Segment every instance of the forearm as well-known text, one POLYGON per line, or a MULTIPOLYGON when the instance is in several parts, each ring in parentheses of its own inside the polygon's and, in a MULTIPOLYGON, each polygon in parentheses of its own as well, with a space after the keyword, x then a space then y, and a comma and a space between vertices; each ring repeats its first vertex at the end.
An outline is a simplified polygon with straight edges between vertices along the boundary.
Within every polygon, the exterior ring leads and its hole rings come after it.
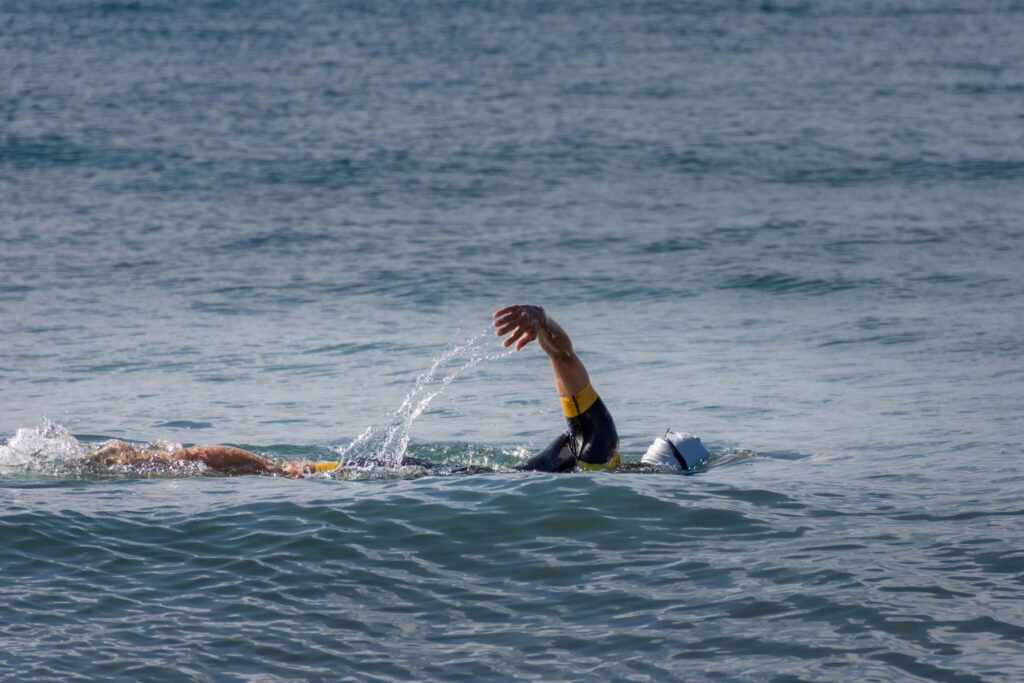
POLYGON ((544 322, 538 331, 538 342, 549 357, 552 367, 557 391, 562 396, 572 396, 577 394, 581 391, 590 383, 589 376, 585 367, 575 352, 570 337, 556 321, 545 313, 544 322))
POLYGON ((497 336, 509 335, 502 344, 507 347, 512 345, 518 351, 535 339, 549 357, 554 374, 556 387, 562 397, 574 397, 590 383, 586 369, 574 351, 572 342, 565 330, 539 306, 516 304, 501 309, 494 314, 496 331, 497 336))
POLYGON ((570 397, 580 393, 590 382, 586 368, 574 353, 570 358, 560 358, 550 357, 556 388, 560 396, 570 397))

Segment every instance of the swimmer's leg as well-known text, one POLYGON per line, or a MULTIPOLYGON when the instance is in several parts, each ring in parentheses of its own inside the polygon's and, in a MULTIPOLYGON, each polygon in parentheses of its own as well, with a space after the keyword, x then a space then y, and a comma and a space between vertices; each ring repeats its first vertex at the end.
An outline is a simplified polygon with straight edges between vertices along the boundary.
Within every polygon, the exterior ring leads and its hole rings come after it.
POLYGON ((570 435, 567 431, 555 439, 543 450, 517 466, 513 469, 524 471, 565 472, 573 470, 576 464, 576 459, 570 448, 570 435))

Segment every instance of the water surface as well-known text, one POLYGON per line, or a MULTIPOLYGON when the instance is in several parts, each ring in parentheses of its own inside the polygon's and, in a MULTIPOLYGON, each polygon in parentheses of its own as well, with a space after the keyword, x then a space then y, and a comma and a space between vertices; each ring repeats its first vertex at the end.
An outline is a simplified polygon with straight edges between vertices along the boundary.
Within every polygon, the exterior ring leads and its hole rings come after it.
POLYGON ((1015 680, 1024 677, 1021 504, 1024 157, 1024 7, 1018 2, 483 2, 10 1, 0 11, 0 433, 7 437, 0 460, 0 676, 16 680, 500 679, 731 680, 1015 680), (696 475, 517 475, 507 470, 562 429, 546 360, 535 348, 510 357, 482 334, 491 311, 514 300, 543 303, 569 330, 618 426, 629 462, 668 427, 700 433, 716 457, 696 475), (273 458, 331 457, 367 433, 366 446, 488 468, 479 476, 441 477, 400 470, 306 480, 83 471, 66 462, 104 439, 239 444, 273 458))

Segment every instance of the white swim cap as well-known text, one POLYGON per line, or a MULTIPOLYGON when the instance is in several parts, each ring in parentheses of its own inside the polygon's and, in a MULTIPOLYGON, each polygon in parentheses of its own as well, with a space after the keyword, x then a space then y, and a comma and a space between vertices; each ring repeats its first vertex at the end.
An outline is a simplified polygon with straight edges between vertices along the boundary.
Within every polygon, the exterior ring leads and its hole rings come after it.
POLYGON ((647 450, 642 459, 642 463, 653 466, 683 470, 690 470, 706 462, 709 457, 709 453, 699 437, 685 432, 669 432, 655 440, 647 450))

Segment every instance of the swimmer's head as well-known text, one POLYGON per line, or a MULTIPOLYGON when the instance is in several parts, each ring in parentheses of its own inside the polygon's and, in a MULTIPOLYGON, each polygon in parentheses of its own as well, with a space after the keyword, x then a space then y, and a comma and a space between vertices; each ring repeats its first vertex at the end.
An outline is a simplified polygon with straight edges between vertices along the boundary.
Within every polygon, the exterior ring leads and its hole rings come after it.
POLYGON ((689 433, 668 431, 665 435, 655 440, 647 450, 642 459, 643 463, 651 466, 681 470, 690 470, 707 462, 709 455, 700 438, 689 433))

